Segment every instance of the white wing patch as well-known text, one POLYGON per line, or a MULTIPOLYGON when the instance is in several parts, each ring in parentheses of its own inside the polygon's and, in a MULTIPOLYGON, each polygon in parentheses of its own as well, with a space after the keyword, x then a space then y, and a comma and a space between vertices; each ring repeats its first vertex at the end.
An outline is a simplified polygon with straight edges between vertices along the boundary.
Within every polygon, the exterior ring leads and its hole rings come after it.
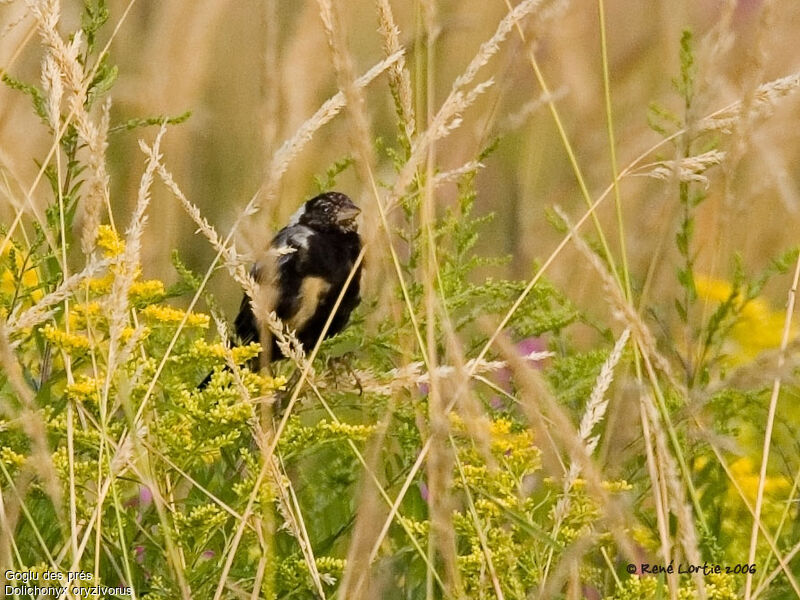
POLYGON ((313 234, 313 230, 305 226, 294 226, 287 233, 287 242, 294 247, 299 247, 307 250, 309 244, 308 240, 313 234))
POLYGON ((287 226, 290 227, 294 226, 298 224, 301 218, 305 213, 306 206, 304 204, 291 216, 287 226))

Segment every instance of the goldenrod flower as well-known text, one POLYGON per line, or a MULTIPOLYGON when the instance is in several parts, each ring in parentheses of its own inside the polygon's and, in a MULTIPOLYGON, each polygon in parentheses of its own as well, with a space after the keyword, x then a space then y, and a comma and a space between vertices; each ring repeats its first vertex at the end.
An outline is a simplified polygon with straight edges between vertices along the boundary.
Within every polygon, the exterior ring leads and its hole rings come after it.
MULTIPOLYGON (((164 305, 149 305, 141 311, 142 316, 153 321, 168 324, 177 324, 181 322, 186 314, 184 311, 164 305)), ((187 326, 192 327, 207 328, 209 324, 209 316, 201 313, 189 313, 186 323, 187 326)))
POLYGON ((111 290, 114 282, 115 276, 113 272, 110 272, 101 277, 89 279, 87 283, 90 292, 96 295, 103 295, 108 294, 111 290))
POLYGON ((46 324, 41 330, 43 336, 57 347, 62 349, 69 354, 81 354, 89 350, 90 346, 89 340, 85 337, 77 334, 65 332, 56 328, 50 324, 46 324))
POLYGON ((92 378, 84 377, 66 387, 66 394, 71 398, 80 402, 88 402, 96 403, 98 398, 98 391, 102 384, 97 380, 92 378))
MULTIPOLYGON (((741 310, 731 331, 730 338, 735 346, 730 353, 730 360, 734 365, 749 362, 763 351, 779 347, 782 339, 785 317, 783 311, 773 311, 764 297, 757 297, 742 305, 745 300, 737 295, 734 299, 734 306, 741 310)), ((695 284, 699 298, 721 303, 729 300, 734 289, 728 281, 697 275, 695 284)), ((796 335, 793 329, 792 336, 796 335)))
POLYGON ((142 304, 151 304, 162 300, 166 294, 163 282, 156 280, 147 280, 143 281, 137 281, 132 284, 129 290, 129 298, 134 302, 142 304))
POLYGON ((111 227, 107 225, 101 225, 98 230, 97 239, 97 243, 98 247, 104 250, 104 255, 108 258, 112 258, 121 255, 125 250, 125 243, 111 227))
POLYGON ((30 260, 26 261, 23 251, 15 244, 9 240, 5 240, 0 248, 0 296, 4 296, 10 299, 17 293, 17 287, 21 293, 30 292, 31 299, 34 303, 43 297, 42 291, 38 289, 39 283, 38 272, 30 260), (13 266, 10 257, 13 248, 13 266))
MULTIPOLYGON (((759 474, 756 470, 751 458, 747 457, 741 457, 730 465, 731 474, 738 484, 750 505, 754 506, 759 483, 759 474)), ((767 476, 764 485, 764 491, 765 495, 774 497, 782 493, 787 493, 791 486, 791 482, 787 479, 783 477, 767 476)), ((738 500, 740 496, 732 485, 728 495, 738 500)))

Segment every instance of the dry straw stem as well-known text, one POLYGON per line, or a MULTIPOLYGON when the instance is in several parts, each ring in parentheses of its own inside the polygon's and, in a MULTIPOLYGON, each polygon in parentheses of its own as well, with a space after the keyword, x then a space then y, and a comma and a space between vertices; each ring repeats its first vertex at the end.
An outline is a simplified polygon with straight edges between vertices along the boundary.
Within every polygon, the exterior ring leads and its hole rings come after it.
POLYGON ((98 229, 100 225, 102 208, 106 207, 110 216, 109 176, 106 166, 105 155, 108 144, 107 139, 109 127, 111 102, 109 98, 103 105, 100 119, 96 125, 87 120, 79 119, 76 128, 79 134, 86 144, 88 175, 86 181, 86 192, 82 208, 82 235, 81 239, 82 249, 85 254, 91 254, 95 248, 95 243, 98 229))
MULTIPOLYGON (((273 336, 283 353, 297 364, 304 364, 304 355, 302 347, 294 334, 285 327, 272 308, 274 304, 269 294, 269 286, 259 286, 252 276, 245 268, 245 259, 236 249, 231 239, 235 231, 235 226, 224 241, 222 240, 214 228, 202 215, 198 207, 188 200, 162 162, 158 162, 157 168, 160 178, 181 203, 187 213, 217 251, 217 255, 209 268, 209 274, 220 258, 233 279, 242 286, 253 305, 254 314, 265 317, 259 319, 259 326, 262 339, 266 340, 273 336)), ((281 255, 286 249, 268 249, 267 254, 281 255)), ((172 339, 175 343, 185 321, 185 317, 172 339)), ((205 279, 192 302, 192 307, 205 285, 205 279)), ((262 352, 262 361, 267 359, 266 355, 262 352)), ((145 145, 144 152, 151 152, 145 145)), ((165 358, 169 355, 167 351, 165 358)))
MULTIPOLYGON (((580 438, 584 444, 587 455, 592 456, 599 442, 600 435, 591 436, 594 427, 603 420, 609 403, 606 394, 613 380, 614 370, 622 356, 623 350, 629 338, 630 330, 626 328, 620 336, 602 367, 591 393, 581 420, 578 432, 580 438)), ((573 461, 564 482, 564 494, 556 506, 554 532, 558 529, 569 507, 569 493, 580 472, 580 465, 577 461, 573 461)))
MULTIPOLYGON (((759 596, 761 592, 765 590, 769 583, 781 572, 785 574, 789 583, 799 598, 800 596, 800 586, 790 568, 790 562, 800 549, 800 542, 783 557, 775 541, 778 536, 778 532, 771 534, 760 519, 756 519, 759 528, 779 564, 772 573, 767 576, 764 567, 760 567, 764 579, 753 593, 753 599, 759 596)), ((711 441, 709 445, 731 484, 735 489, 745 507, 755 518, 755 512, 741 486, 739 481, 732 473, 719 447, 711 441)), ((786 512, 791 511, 791 506, 787 503, 786 512)), ((795 490, 797 483, 797 479, 795 479, 795 490)))
MULTIPOLYGON (((655 442, 656 456, 658 460, 659 472, 665 481, 669 495, 667 499, 671 510, 676 517, 678 538, 680 544, 688 561, 692 564, 702 564, 702 560, 692 511, 686 499, 686 491, 678 474, 674 458, 670 452, 668 443, 658 410, 651 394, 645 392, 642 397, 643 403, 655 442)), ((701 573, 694 573, 692 577, 697 588, 698 596, 701 600, 706 598, 705 582, 701 573)), ((643 354, 646 366, 650 364, 647 355, 643 354)))
MULTIPOLYGON (((7 324, 9 339, 29 328, 35 327, 51 317, 56 306, 68 298, 89 279, 94 277, 109 266, 110 261, 106 259, 98 259, 92 261, 80 272, 72 275, 61 283, 56 289, 45 296, 34 305, 16 317, 11 315, 7 324)), ((20 340, 11 343, 12 349, 18 347, 20 340)))
POLYGON ((243 519, 234 535, 220 578, 215 594, 214 600, 221 598, 237 550, 242 537, 247 519, 251 517, 257 494, 266 474, 267 463, 273 455, 281 435, 289 419, 292 409, 297 401, 303 385, 307 381, 311 371, 313 362, 319 350, 322 341, 325 337, 335 315, 364 257, 366 249, 362 248, 341 290, 321 331, 317 341, 302 369, 301 375, 285 408, 283 416, 275 431, 273 438, 267 450, 263 453, 264 463, 255 481, 254 488, 249 498, 243 515, 243 519))
POLYGON ((631 559, 636 556, 635 549, 625 530, 630 527, 631 518, 630 510, 604 488, 602 474, 595 465, 585 445, 566 412, 553 397, 541 375, 541 373, 520 357, 512 343, 504 336, 498 339, 498 349, 508 362, 521 390, 522 407, 530 424, 534 426, 547 420, 553 422, 550 431, 562 445, 573 462, 578 462, 586 480, 588 490, 597 497, 599 507, 605 514, 610 531, 615 537, 623 554, 631 559))
MULTIPOLYGON (((277 491, 278 507, 291 534, 297 539, 313 581, 321 598, 326 598, 320 575, 317 568, 311 543, 291 481, 276 456, 268 457, 273 483, 273 490, 277 491)), ((254 400, 250 395, 241 378, 241 371, 233 359, 233 355, 228 343, 227 328, 223 321, 214 315, 215 324, 222 343, 225 348, 225 360, 234 377, 235 383, 244 402, 254 405, 254 400)), ((262 553, 257 579, 263 577, 266 561, 272 549, 268 540, 274 533, 266 527, 256 529, 262 541, 262 553)), ((253 425, 259 447, 264 454, 268 446, 269 436, 265 429, 266 423, 256 421, 253 425)), ((253 590, 254 595, 261 588, 260 582, 256 580, 253 590)), ((266 403, 259 403, 262 408, 267 408, 266 403)), ((268 412, 262 415, 269 418, 268 412)))
POLYGON ((704 174, 710 167, 722 164, 726 156, 725 152, 717 150, 712 150, 699 155, 668 161, 660 161, 642 175, 665 181, 673 181, 677 180, 682 182, 701 183, 708 189, 709 183, 708 179, 704 174))
MULTIPOLYGON (((398 199, 410 183, 419 167, 425 159, 430 148, 435 142, 445 137, 461 124, 460 116, 477 98, 481 94, 494 83, 491 79, 479 84, 465 93, 464 88, 472 83, 480 69, 497 53, 513 27, 536 10, 543 0, 525 0, 509 11, 499 24, 493 36, 483 43, 463 74, 454 81, 451 91, 436 114, 431 120, 426 131, 419 135, 412 146, 411 156, 401 171, 393 187, 391 198, 398 199)), ((392 204, 387 205, 391 208, 392 204)))
MULTIPOLYGON (((500 322, 479 353, 476 360, 481 360, 497 341, 507 324, 522 304, 527 296, 573 237, 574 233, 593 215, 601 203, 606 199, 613 189, 615 183, 611 183, 588 208, 575 225, 575 229, 568 232, 534 275, 500 322)), ((422 448, 403 485, 395 501, 388 519, 384 524, 383 535, 387 532, 390 525, 402 500, 410 487, 426 456, 429 448, 427 444, 422 448)), ((632 174, 644 159, 656 151, 684 134, 686 130, 680 130, 656 143, 636 157, 629 165, 618 174, 618 181, 632 174)), ((711 114, 710 118, 729 109, 729 107, 711 114)), ((643 411, 643 427, 649 428, 645 420, 646 416, 643 411)), ((646 434, 648 451, 649 449, 649 435, 646 434)), ((655 476, 654 481, 659 480, 655 476)))
MULTIPOLYGON (((262 189, 263 194, 257 194, 241 214, 240 218, 254 214, 261 205, 260 195, 268 201, 274 198, 277 194, 280 182, 290 164, 312 138, 316 131, 333 119, 347 105, 347 96, 340 91, 329 99, 307 120, 300 127, 291 138, 287 139, 275 153, 267 170, 268 178, 262 189)), ((358 89, 366 87, 383 72, 402 59, 403 55, 402 51, 398 51, 375 65, 363 75, 354 81, 353 88, 358 89)))
POLYGON ((362 92, 355 79, 353 64, 345 42, 345 34, 338 11, 330 0, 317 0, 332 57, 335 72, 339 89, 344 92, 348 110, 347 115, 350 125, 348 132, 349 137, 359 159, 355 164, 363 183, 369 182, 372 178, 372 168, 375 162, 370 129, 369 119, 365 109, 365 102, 362 92))
MULTIPOLYGON (((652 363, 668 378, 675 389, 681 389, 676 380, 671 376, 668 363, 657 351, 654 337, 633 307, 623 296, 616 283, 599 258, 588 246, 571 225, 563 211, 556 207, 556 211, 569 227, 572 233, 572 238, 579 251, 601 277, 609 297, 613 301, 617 318, 631 328, 646 366, 651 383, 660 399, 662 395, 658 387, 658 379, 652 363)), ((652 425, 656 446, 659 469, 667 485, 667 491, 673 496, 673 504, 682 534, 681 539, 687 558, 693 561, 701 556, 697 547, 697 537, 691 511, 685 504, 685 490, 676 477, 674 458, 669 452, 667 445, 663 444, 664 430, 657 412, 650 411, 653 404, 652 399, 644 402, 647 417, 652 425)), ((698 517, 702 518, 690 474, 684 462, 681 462, 681 469, 685 483, 689 487, 698 510, 698 517)), ((679 446, 670 423, 666 422, 673 445, 679 452, 679 446)), ((699 590, 703 582, 698 576, 695 580, 699 590)), ((665 421, 669 417, 664 410, 662 401, 662 417, 665 421)))
MULTIPOLYGON (((767 469, 776 410, 782 381, 780 377, 776 377, 774 381, 770 401, 762 452, 762 456, 751 537, 748 558, 748 563, 753 564, 755 560, 760 518, 767 475, 767 469)), ((800 280, 800 256, 798 256, 792 283, 788 296, 786 315, 781 343, 781 351, 778 358, 778 369, 782 367, 785 360, 785 353, 789 340, 798 284, 800 280)), ((748 572, 745 587, 745 600, 750 600, 752 588, 752 574, 748 572)))
MULTIPOLYGON (((70 104, 70 111, 62 122, 61 127, 55 134, 54 140, 41 164, 40 168, 29 189, 25 190, 25 197, 34 216, 39 222, 42 227, 50 247, 55 250, 58 246, 44 223, 32 198, 33 193, 37 188, 53 156, 59 149, 59 141, 62 137, 73 120, 83 108, 74 106, 74 97, 84 97, 105 57, 111 44, 115 38, 136 0, 129 0, 107 42, 99 54, 98 59, 90 71, 86 73, 79 90, 74 92, 73 100, 70 104)), ((59 17, 59 4, 54 0, 41 0, 33 5, 37 7, 42 18, 38 20, 38 28, 47 46, 48 41, 58 49, 66 47, 62 39, 59 43, 56 37, 60 38, 55 28, 59 17)), ((16 221, 7 234, 8 239, 12 236, 19 221, 16 221)), ((77 40, 72 42, 77 44, 81 41, 79 35, 77 40)), ((71 73, 71 77, 75 77, 76 73, 71 73)), ((60 58, 66 58, 62 53, 60 58)), ((55 58, 59 58, 58 52, 55 58)), ((29 38, 25 39, 26 44, 29 38)), ((60 260, 60 256, 55 257, 60 260)))
MULTIPOLYGON (((454 457, 455 461, 466 497, 468 509, 477 533, 482 551, 485 559, 487 568, 495 594, 498 600, 504 600, 504 596, 498 575, 492 559, 492 553, 488 543, 486 531, 477 512, 462 465, 458 457, 458 452, 454 452, 454 457)), ((452 448, 456 447, 455 442, 450 435, 450 441, 452 448)))
POLYGON ((569 229, 570 237, 578 250, 601 278, 607 297, 611 300, 615 316, 620 322, 630 328, 641 350, 653 358, 654 363, 658 368, 668 379, 672 385, 680 390, 680 386, 672 374, 671 368, 665 357, 658 351, 655 338, 634 307, 624 296, 617 282, 598 256, 590 248, 578 233, 577 228, 572 225, 567 215, 558 205, 553 208, 557 215, 562 219, 569 229))
POLYGON ((800 73, 795 73, 784 77, 773 80, 758 87, 749 102, 743 101, 737 101, 696 122, 696 132, 719 131, 726 133, 731 133, 735 125, 744 118, 752 118, 769 115, 774 104, 780 99, 796 91, 800 86, 800 73))
MULTIPOLYGON (((507 324, 541 278, 573 237, 572 229, 563 238, 534 275, 500 322, 480 352, 477 358, 483 358, 503 331, 507 324)), ((791 76, 775 80, 763 85, 759 89, 764 90, 771 89, 772 93, 763 92, 760 96, 764 98, 764 102, 773 102, 794 91, 800 87, 800 73, 791 76)), ((636 157, 618 174, 617 181, 621 180, 634 174, 636 170, 647 157, 686 133, 686 129, 681 129, 654 144, 636 157)), ((575 224, 574 231, 580 230, 584 223, 594 215, 600 205, 609 195, 613 191, 615 183, 611 182, 603 191, 575 224)), ((740 101, 712 113, 704 118, 701 123, 707 120, 712 123, 718 116, 727 115, 731 118, 741 118, 747 114, 742 111, 740 101)))
MULTIPOLYGON (((383 419, 378 426, 377 431, 370 442, 370 454, 366 459, 352 440, 348 439, 347 442, 351 450, 358 460, 364 470, 364 474, 370 479, 388 507, 396 511, 395 506, 376 474, 383 440, 390 423, 393 411, 391 405, 387 410, 383 419)), ((429 563, 428 556, 420 545, 405 519, 398 514, 397 522, 403 529, 412 545, 422 561, 427 564, 429 563)), ((313 383, 309 382, 310 387, 326 412, 334 423, 340 424, 341 422, 317 387, 313 383)), ((379 550, 374 546, 370 554, 369 565, 373 562, 379 550)), ((438 578, 438 574, 434 569, 434 576, 443 590, 445 584, 438 578)), ((381 536, 385 535, 385 531, 381 531, 381 536)), ((379 547, 381 537, 379 535, 379 547)))
MULTIPOLYGON (((415 135, 416 127, 410 74, 405 64, 405 57, 401 55, 400 59, 390 67, 388 71, 390 87, 407 142, 411 144, 415 135)), ((386 0, 375 0, 378 13, 378 30, 383 40, 383 49, 387 57, 403 51, 399 38, 399 29, 395 23, 390 3, 386 0)))
POLYGON ((477 161, 469 161, 458 167, 451 170, 436 174, 433 178, 432 185, 435 188, 447 183, 452 183, 460 181, 463 176, 475 173, 480 169, 484 168, 484 164, 477 161))
MULTIPOLYGON (((125 248, 120 258, 108 302, 110 316, 109 331, 109 349, 106 384, 104 396, 107 398, 111 378, 115 373, 118 362, 122 358, 119 354, 119 345, 123 330, 128 325, 128 293, 140 269, 141 239, 147 219, 146 213, 151 198, 150 193, 160 156, 159 152, 161 141, 167 129, 163 124, 156 136, 152 149, 148 155, 146 167, 140 181, 136 205, 126 235, 125 248)), ((140 147, 145 148, 144 142, 140 142, 140 147)))
POLYGON ((562 87, 547 93, 542 93, 539 97, 527 102, 517 111, 509 115, 502 121, 498 127, 500 132, 504 132, 517 130, 525 124, 531 116, 543 107, 556 102, 567 96, 567 87, 562 87))
POLYGON ((36 399, 27 383, 11 346, 5 320, 0 318, 0 365, 22 408, 17 409, 7 401, 0 401, 0 411, 12 419, 19 420, 24 432, 31 439, 32 453, 27 463, 39 474, 45 491, 50 497, 57 512, 61 514, 63 507, 62 491, 56 470, 52 460, 47 439, 46 424, 37 407, 36 399))
MULTIPOLYGON (((270 461, 280 504, 279 507, 292 534, 297 540, 310 574, 320 598, 324 600, 326 596, 323 584, 323 578, 318 570, 311 542, 302 514, 300 505, 291 480, 286 473, 283 464, 278 462, 278 458, 273 456, 270 461)), ((260 589, 260 585, 254 585, 254 595, 260 589)), ((261 559, 268 560, 272 558, 265 554, 261 559)))
MULTIPOLYGON (((363 390, 371 394, 390 396, 402 389, 413 389, 423 385, 430 385, 431 375, 422 361, 415 361, 403 367, 392 369, 385 374, 378 377, 374 372, 366 370, 356 370, 355 373, 363 390)), ((441 380, 449 379, 457 375, 462 371, 469 373, 476 379, 481 375, 499 371, 508 367, 507 361, 488 361, 472 359, 465 363, 462 370, 452 365, 437 365, 436 370, 436 376, 441 380)), ((524 360, 536 362, 542 361, 553 357, 555 353, 548 351, 532 352, 523 356, 524 360)))
POLYGON ((56 0, 42 0, 31 5, 31 11, 37 20, 39 32, 47 52, 43 61, 42 72, 43 89, 47 97, 47 113, 52 130, 57 133, 53 146, 57 147, 63 132, 60 128, 60 118, 62 99, 66 96, 68 108, 75 121, 76 130, 87 147, 89 172, 87 194, 81 206, 85 218, 82 239, 82 248, 88 255, 94 247, 94 241, 100 221, 100 208, 104 203, 108 205, 108 176, 105 164, 105 154, 110 104, 105 104, 98 124, 94 124, 86 109, 87 91, 91 78, 80 61, 80 53, 84 45, 83 31, 78 30, 67 44, 58 33, 57 26, 60 19, 60 3, 56 0))

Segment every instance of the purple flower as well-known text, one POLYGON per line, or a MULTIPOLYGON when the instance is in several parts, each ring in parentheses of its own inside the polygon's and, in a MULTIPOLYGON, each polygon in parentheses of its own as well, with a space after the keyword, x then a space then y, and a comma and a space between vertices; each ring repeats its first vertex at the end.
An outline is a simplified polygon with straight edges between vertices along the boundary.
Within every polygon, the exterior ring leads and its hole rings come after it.
MULTIPOLYGON (((520 356, 525 357, 537 352, 542 352, 546 351, 546 344, 543 338, 539 337, 529 337, 519 341, 516 345, 516 349, 520 356)), ((510 369, 506 367, 497 371, 494 376, 497 383, 503 390, 510 393, 512 390, 512 374, 510 369)), ((492 408, 496 410, 501 410, 506 408, 506 402, 499 396, 494 396, 489 401, 492 408)), ((528 359, 528 363, 532 368, 539 369, 543 368, 543 361, 539 360, 528 359)))
POLYGON ((421 498, 427 503, 429 500, 429 489, 427 485, 424 481, 419 481, 418 485, 420 492, 421 498))
POLYGON ((141 486, 139 496, 139 504, 143 509, 148 507, 152 503, 153 495, 150 489, 146 486, 141 486))

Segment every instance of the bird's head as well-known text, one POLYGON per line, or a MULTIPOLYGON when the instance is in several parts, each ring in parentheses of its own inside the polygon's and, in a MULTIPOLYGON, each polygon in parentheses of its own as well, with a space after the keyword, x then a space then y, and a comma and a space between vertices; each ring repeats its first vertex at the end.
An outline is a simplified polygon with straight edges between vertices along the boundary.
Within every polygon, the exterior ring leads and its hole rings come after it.
POLYGON ((362 212, 351 200, 347 195, 336 192, 326 192, 307 201, 295 214, 292 218, 290 224, 299 224, 322 230, 337 230, 343 232, 356 232, 358 228, 355 218, 362 212))

